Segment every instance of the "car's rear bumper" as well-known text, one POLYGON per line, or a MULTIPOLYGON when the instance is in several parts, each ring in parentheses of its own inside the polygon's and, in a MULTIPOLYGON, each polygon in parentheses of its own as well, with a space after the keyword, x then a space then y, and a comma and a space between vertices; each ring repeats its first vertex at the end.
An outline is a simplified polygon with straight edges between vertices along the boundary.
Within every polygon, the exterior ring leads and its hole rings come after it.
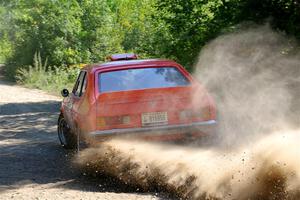
POLYGON ((210 121, 197 122, 186 124, 168 125, 152 127, 133 128, 119 129, 115 129, 91 132, 89 135, 91 138, 89 139, 101 139, 105 140, 107 137, 122 136, 126 137, 127 136, 134 136, 138 138, 143 138, 152 140, 165 140, 182 139, 186 136, 193 137, 199 137, 203 135, 207 135, 212 134, 216 126, 217 122, 214 120, 208 120, 210 121))

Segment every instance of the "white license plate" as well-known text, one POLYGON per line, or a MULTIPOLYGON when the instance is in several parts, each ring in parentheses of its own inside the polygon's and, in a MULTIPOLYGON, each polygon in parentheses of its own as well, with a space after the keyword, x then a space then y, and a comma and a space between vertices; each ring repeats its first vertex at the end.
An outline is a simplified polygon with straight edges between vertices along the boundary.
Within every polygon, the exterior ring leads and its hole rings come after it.
POLYGON ((160 125, 167 124, 168 122, 168 117, 167 112, 153 112, 151 113, 143 113, 142 116, 142 124, 143 126, 156 125, 160 125))

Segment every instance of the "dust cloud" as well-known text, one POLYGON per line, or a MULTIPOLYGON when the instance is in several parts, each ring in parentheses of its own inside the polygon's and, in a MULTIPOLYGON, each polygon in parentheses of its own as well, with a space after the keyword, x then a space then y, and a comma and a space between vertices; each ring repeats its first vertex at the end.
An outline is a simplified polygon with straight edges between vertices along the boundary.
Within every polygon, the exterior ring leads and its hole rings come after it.
POLYGON ((144 190, 162 189, 180 198, 191 199, 270 199, 287 200, 300 199, 300 114, 299 109, 300 52, 295 41, 281 33, 273 32, 269 26, 242 25, 237 31, 220 37, 209 43, 200 53, 194 74, 214 97, 218 108, 218 129, 211 146, 178 146, 166 144, 156 144, 147 142, 116 139, 95 146, 82 151, 76 159, 75 163, 87 170, 96 174, 108 174, 118 178, 127 184, 139 187, 144 190))
POLYGON ((283 129, 299 127, 300 121, 300 49, 295 40, 288 38, 283 34, 274 32, 270 29, 269 25, 262 26, 258 26, 243 24, 238 31, 220 37, 213 41, 204 48, 200 54, 198 63, 194 74, 206 87, 213 94, 218 106, 219 126, 220 132, 218 142, 230 146, 234 144, 247 143, 251 142, 259 136, 283 129))

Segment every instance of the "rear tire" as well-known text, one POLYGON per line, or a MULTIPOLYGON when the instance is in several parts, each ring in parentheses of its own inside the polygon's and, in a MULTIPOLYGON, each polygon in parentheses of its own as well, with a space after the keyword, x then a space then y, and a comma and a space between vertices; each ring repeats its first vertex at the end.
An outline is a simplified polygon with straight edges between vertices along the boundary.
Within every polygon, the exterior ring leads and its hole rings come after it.
POLYGON ((77 147, 78 142, 77 141, 77 136, 74 134, 69 126, 63 116, 63 114, 60 114, 58 121, 58 129, 57 127, 58 136, 60 143, 63 147, 63 148, 68 149, 76 149, 77 147))

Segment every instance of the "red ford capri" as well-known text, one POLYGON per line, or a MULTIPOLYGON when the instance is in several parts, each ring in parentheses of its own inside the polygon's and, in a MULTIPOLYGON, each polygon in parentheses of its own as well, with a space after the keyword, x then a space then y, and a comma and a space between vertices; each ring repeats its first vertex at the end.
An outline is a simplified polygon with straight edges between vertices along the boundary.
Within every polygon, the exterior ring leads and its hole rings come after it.
POLYGON ((81 142, 88 144, 92 144, 106 140, 115 137, 130 137, 155 141, 193 140, 203 136, 211 134, 216 124, 216 110, 214 102, 203 86, 190 75, 184 68, 174 61, 157 59, 142 60, 138 60, 136 54, 117 54, 110 57, 111 61, 103 64, 96 64, 87 66, 81 70, 71 94, 66 88, 62 90, 63 101, 61 107, 58 122, 58 134, 60 142, 63 147, 70 149, 78 148, 81 142))

